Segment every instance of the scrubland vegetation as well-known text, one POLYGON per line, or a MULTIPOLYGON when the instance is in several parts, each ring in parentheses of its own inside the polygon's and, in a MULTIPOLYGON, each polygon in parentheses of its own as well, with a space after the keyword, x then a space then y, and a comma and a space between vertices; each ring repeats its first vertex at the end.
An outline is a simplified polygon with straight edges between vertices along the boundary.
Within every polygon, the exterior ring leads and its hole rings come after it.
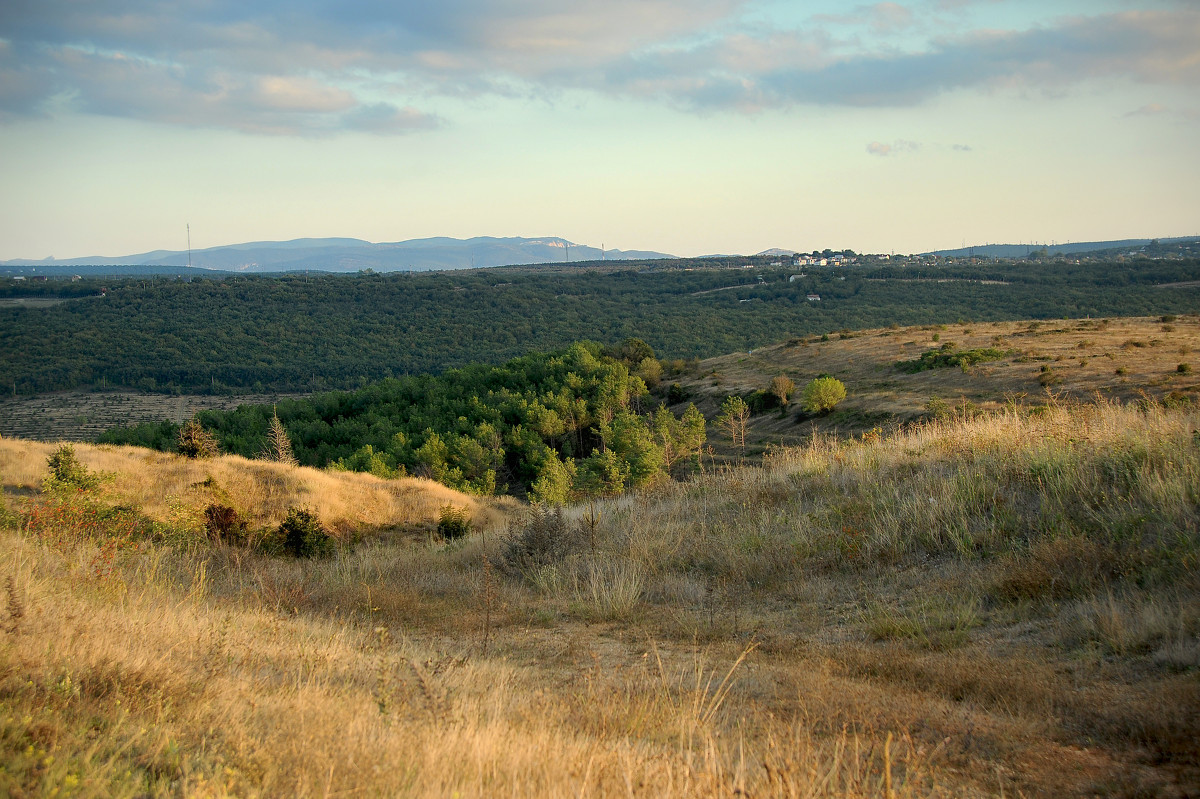
POLYGON ((800 447, 771 449, 760 465, 733 466, 560 510, 462 495, 427 481, 395 480, 224 456, 201 461, 132 448, 76 445, 75 455, 97 484, 83 490, 47 479, 52 446, 2 439, 4 626, 0 651, 0 791, 15 796, 413 795, 862 796, 1187 796, 1200 788, 1200 414, 1188 405, 1102 400, 1083 405, 1051 398, 1038 409, 1013 403, 989 413, 951 413, 901 429, 843 437, 817 434, 800 447), (235 510, 250 531, 273 529, 302 505, 333 532, 339 543, 327 557, 295 559, 249 543, 232 545, 206 531, 205 509, 217 503, 235 510), (470 517, 467 534, 445 540, 436 531, 447 507, 470 517))
POLYGON ((476 363, 496 364, 534 352, 557 350, 583 338, 611 344, 636 335, 668 358, 700 358, 757 348, 790 336, 814 336, 839 330, 936 323, 959 319, 982 321, 1187 313, 1195 310, 1200 261, 1187 257, 1179 261, 1123 260, 1081 264, 1067 262, 892 265, 867 265, 836 268, 773 266, 765 258, 754 268, 721 268, 706 260, 601 267, 515 268, 341 276, 232 276, 186 282, 163 279, 88 279, 71 284, 0 283, 0 295, 31 293, 86 294, 56 305, 0 307, 0 333, 7 345, 6 359, 0 360, 0 389, 24 395, 75 388, 122 388, 169 393, 260 393, 350 390, 384 378, 446 371, 476 363))

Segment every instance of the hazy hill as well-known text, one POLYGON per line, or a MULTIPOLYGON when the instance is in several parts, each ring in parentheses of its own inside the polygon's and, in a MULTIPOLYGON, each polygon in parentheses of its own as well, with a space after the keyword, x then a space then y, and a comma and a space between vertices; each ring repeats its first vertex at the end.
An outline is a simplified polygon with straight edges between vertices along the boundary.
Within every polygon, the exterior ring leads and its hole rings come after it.
MULTIPOLYGON (((464 240, 441 237, 386 243, 375 243, 349 238, 300 239, 281 242, 254 242, 193 250, 190 255, 190 266, 206 269, 239 272, 315 271, 348 272, 370 269, 379 272, 402 270, 447 270, 509 265, 520 265, 606 259, 615 260, 673 258, 668 254, 636 250, 607 250, 575 244, 559 237, 527 238, 478 237, 464 240)), ((0 262, 0 266, 144 265, 184 267, 189 265, 188 251, 157 250, 123 257, 88 257, 68 259, 16 260, 0 262)))
MULTIPOLYGON (((1024 258, 1032 252, 1045 248, 1048 253, 1065 255, 1091 253, 1113 250, 1139 250, 1154 241, 1149 238, 1086 242, 1009 244, 990 244, 933 251, 932 254, 948 257, 967 257, 972 256, 1002 258, 1024 258)), ((1194 236, 1157 239, 1162 244, 1197 241, 1200 237, 1194 236)))

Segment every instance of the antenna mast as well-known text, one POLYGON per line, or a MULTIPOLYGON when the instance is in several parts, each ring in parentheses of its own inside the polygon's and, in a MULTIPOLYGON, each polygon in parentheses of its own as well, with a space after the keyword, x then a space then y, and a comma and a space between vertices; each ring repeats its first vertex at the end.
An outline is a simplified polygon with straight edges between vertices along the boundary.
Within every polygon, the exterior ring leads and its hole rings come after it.
POLYGON ((189 270, 192 266, 191 250, 190 239, 190 222, 187 225, 187 235, 188 257, 188 264, 189 270))

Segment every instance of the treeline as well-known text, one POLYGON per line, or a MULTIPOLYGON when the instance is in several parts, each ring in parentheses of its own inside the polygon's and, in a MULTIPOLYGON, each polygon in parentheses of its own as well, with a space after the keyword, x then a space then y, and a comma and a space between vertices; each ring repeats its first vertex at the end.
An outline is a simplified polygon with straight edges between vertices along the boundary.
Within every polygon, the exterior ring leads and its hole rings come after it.
MULTIPOLYGON (((125 387, 160 392, 301 392, 359 388, 376 380, 443 371, 478 362, 496 364, 528 352, 553 350, 582 339, 613 342, 636 336, 671 358, 697 358, 754 348, 788 338, 848 329, 958 321, 1186 313, 1197 310, 1197 289, 1157 289, 1156 284, 1200 279, 1200 260, 1168 262, 1145 261, 1079 266, 1064 263, 824 268, 777 267, 638 270, 620 267, 567 269, 509 268, 447 272, 304 276, 242 276, 188 282, 162 279, 79 280, 62 291, 86 297, 47 307, 0 307, 0 335, 6 352, 0 362, 0 389, 6 393, 33 393, 83 387, 125 387)), ((50 292, 50 283, 27 290, 50 292)), ((9 284, 5 292, 26 291, 9 284)))
MULTIPOLYGON (((442 374, 384 380, 354 392, 333 392, 280 403, 274 407, 246 405, 230 412, 205 411, 198 421, 216 437, 223 451, 254 458, 268 448, 268 429, 276 415, 282 423, 297 459, 301 464, 369 472, 385 478, 411 474, 430 478, 459 489, 479 494, 510 492, 549 502, 564 502, 571 496, 615 493, 663 479, 699 453, 706 439, 706 419, 691 405, 678 418, 662 405, 651 413, 646 380, 656 381, 663 371, 650 346, 634 338, 611 351, 587 341, 553 353, 528 355, 498 366, 474 365, 442 374)), ((179 427, 166 422, 111 430, 99 438, 101 443, 134 444, 172 450, 179 427)))

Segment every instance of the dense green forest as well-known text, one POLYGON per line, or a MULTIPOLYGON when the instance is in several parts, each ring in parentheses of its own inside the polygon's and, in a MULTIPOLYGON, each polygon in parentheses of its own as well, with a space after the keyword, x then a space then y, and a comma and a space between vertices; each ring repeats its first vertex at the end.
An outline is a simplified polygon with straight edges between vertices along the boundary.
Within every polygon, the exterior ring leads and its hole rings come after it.
MULTIPOLYGON (((571 495, 616 493, 666 476, 699 451, 705 440, 705 418, 691 405, 678 418, 663 406, 649 414, 646 379, 655 380, 662 369, 648 345, 634 338, 606 352, 596 343, 578 343, 555 353, 529 355, 500 366, 475 365, 439 375, 388 379, 353 392, 332 392, 269 407, 244 405, 232 412, 206 411, 198 420, 215 435, 224 451, 254 457, 268 449, 268 428, 277 413, 300 464, 371 472, 383 478, 415 473, 472 493, 487 494, 505 490, 546 501, 563 502, 571 495)), ((166 422, 111 430, 100 438, 101 443, 138 444, 171 451, 179 427, 166 422)))
POLYGON ((1160 289, 1156 284, 1200 280, 1200 260, 1169 261, 1138 260, 1103 264, 1001 263, 903 266, 711 268, 702 261, 676 261, 669 267, 499 268, 450 272, 304 276, 240 276, 188 281, 157 278, 85 280, 61 284, 8 282, 0 287, 0 297, 40 294, 75 298, 49 307, 0 307, 0 335, 4 343, 0 385, 5 392, 32 393, 80 387, 130 387, 163 392, 311 391, 362 387, 374 380, 448 370, 477 362, 496 364, 532 351, 548 351, 585 338, 609 343, 637 336, 669 358, 703 357, 756 347, 786 338, 845 329, 955 321, 1183 313, 1200 308, 1197 288, 1160 289))

